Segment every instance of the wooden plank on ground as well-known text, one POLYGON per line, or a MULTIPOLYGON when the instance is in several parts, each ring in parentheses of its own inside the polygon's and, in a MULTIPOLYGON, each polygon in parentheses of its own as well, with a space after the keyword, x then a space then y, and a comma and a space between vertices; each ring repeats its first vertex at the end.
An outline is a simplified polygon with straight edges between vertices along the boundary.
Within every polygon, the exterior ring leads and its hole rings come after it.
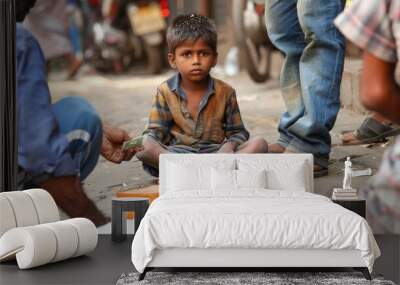
POLYGON ((130 189, 117 192, 116 195, 118 197, 140 197, 149 198, 151 203, 154 199, 155 199, 159 197, 159 185, 152 185, 142 188, 130 189))

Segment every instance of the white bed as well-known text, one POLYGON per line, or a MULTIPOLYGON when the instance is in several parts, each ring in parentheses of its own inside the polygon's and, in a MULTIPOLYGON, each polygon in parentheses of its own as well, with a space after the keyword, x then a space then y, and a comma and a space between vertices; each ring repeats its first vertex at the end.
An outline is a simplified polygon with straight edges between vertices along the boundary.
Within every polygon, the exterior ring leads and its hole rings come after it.
POLYGON ((307 267, 348 267, 361 268, 367 279, 372 271, 374 260, 381 254, 366 220, 356 214, 334 203, 325 197, 313 193, 312 156, 307 154, 280 155, 266 154, 249 155, 211 154, 194 155, 168 154, 160 157, 160 198, 153 202, 141 223, 132 243, 132 262, 143 278, 147 270, 156 267, 307 267), (230 185, 229 176, 234 174, 235 185, 230 185), (265 178, 267 184, 263 187, 255 187, 265 178))

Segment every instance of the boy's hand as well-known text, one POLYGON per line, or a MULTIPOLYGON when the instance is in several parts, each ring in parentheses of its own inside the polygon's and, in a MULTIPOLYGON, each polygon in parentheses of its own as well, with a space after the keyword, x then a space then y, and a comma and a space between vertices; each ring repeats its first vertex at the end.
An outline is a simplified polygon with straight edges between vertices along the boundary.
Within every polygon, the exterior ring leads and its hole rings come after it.
POLYGON ((136 153, 142 149, 141 147, 136 148, 132 148, 125 151, 122 148, 124 142, 130 139, 130 137, 127 132, 121 129, 113 127, 107 126, 105 125, 103 128, 103 140, 101 150, 101 155, 106 159, 112 162, 116 163, 120 163, 123 161, 129 161, 136 153))
POLYGON ((226 142, 218 151, 217 153, 234 153, 236 148, 236 145, 231 142, 226 142))

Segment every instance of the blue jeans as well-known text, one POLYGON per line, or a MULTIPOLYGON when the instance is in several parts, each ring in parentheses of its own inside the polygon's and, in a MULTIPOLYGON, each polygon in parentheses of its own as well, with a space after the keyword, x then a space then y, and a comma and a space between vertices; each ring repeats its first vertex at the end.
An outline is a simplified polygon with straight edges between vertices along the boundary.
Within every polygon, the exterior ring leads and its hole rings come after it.
POLYGON ((61 132, 66 135, 69 142, 69 150, 73 159, 78 160, 80 167, 80 180, 82 181, 92 172, 96 165, 99 157, 102 143, 102 124, 100 118, 93 107, 84 99, 80 97, 70 96, 72 97, 66 97, 53 104, 53 109, 59 124, 61 132))
MULTIPOLYGON (((69 151, 73 159, 78 162, 80 170, 80 180, 82 181, 92 172, 96 165, 99 157, 102 141, 102 123, 95 109, 84 99, 80 97, 70 96, 72 97, 66 97, 53 104, 52 107, 61 131, 67 138, 69 142, 69 151)), ((38 182, 46 180, 52 177, 48 174, 44 174, 38 177, 33 177, 28 173, 21 169, 19 169, 18 187, 21 189, 26 189, 38 186, 38 182)))
POLYGON ((272 43, 285 54, 285 58, 280 79, 282 94, 287 110, 281 117, 278 129, 280 134, 278 143, 289 150, 296 152, 313 153, 315 163, 323 167, 328 167, 331 139, 329 132, 334 125, 340 106, 340 86, 343 69, 345 43, 343 37, 335 27, 333 23, 334 18, 344 9, 344 0, 267 0, 265 13, 267 30, 272 43))

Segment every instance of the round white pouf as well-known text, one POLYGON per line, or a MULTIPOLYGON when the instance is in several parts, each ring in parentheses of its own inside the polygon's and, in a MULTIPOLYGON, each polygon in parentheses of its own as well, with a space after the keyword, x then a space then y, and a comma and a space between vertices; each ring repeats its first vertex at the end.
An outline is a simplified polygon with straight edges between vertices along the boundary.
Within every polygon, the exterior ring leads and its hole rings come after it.
POLYGON ((83 218, 77 218, 61 221, 59 221, 60 218, 58 208, 50 194, 46 191, 41 189, 29 189, 31 190, 6 192, 0 193, 0 262, 17 258, 19 269, 26 269, 82 255, 94 250, 97 245, 98 239, 98 233, 94 223, 87 219, 83 218))
POLYGON ((0 239, 0 261, 4 261, 16 258, 20 269, 26 269, 82 255, 94 250, 97 244, 98 238, 97 230, 95 226, 90 220, 83 218, 77 218, 68 220, 26 227, 19 227, 8 230, 0 239))
POLYGON ((38 217, 33 201, 28 194, 24 193, 24 191, 12 191, 10 192, 2 192, 0 195, 4 197, 9 201, 14 213, 17 227, 22 227, 36 225, 39 223, 38 217))
POLYGON ((51 262, 53 259, 57 251, 57 242, 56 237, 52 230, 37 224, 36 226, 22 227, 15 228, 8 231, 4 234, 0 240, 0 260, 5 259, 9 259, 14 255, 16 255, 17 262, 20 269, 26 269, 39 266, 51 262))
POLYGON ((29 195, 33 202, 39 219, 39 224, 49 223, 59 221, 60 217, 57 205, 52 197, 46 190, 40 189, 31 189, 23 191, 23 192, 29 195))
POLYGON ((0 196, 0 238, 6 232, 10 229, 14 228, 17 226, 13 210, 8 199, 1 195, 0 196))
POLYGON ((83 218, 72 218, 74 219, 64 220, 64 222, 71 224, 77 231, 79 240, 78 243, 78 248, 74 256, 75 257, 85 254, 95 249, 97 245, 98 239, 98 234, 97 229, 93 222, 87 219, 83 218))
POLYGON ((78 234, 74 227, 70 224, 63 221, 58 222, 45 224, 41 225, 48 228, 52 230, 56 237, 57 243, 57 248, 56 253, 54 257, 50 262, 55 262, 73 257, 78 249, 78 234))

